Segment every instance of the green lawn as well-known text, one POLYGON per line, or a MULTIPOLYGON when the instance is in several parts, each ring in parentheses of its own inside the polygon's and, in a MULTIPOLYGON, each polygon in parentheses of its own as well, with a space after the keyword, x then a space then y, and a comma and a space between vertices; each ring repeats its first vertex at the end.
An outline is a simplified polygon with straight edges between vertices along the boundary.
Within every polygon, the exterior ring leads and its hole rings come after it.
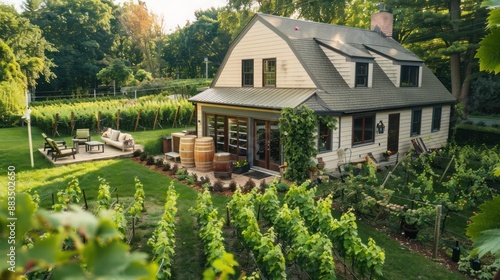
MULTIPOLYGON (((34 154, 35 167, 31 169, 26 127, 1 129, 2 137, 0 141, 0 166, 6 173, 8 166, 16 166, 17 191, 25 191, 31 189, 37 190, 42 199, 41 206, 50 207, 52 203, 52 194, 66 186, 73 176, 77 177, 83 190, 84 189, 91 206, 97 194, 99 176, 105 178, 109 183, 112 189, 117 188, 120 201, 125 201, 133 196, 134 190, 134 177, 138 177, 143 184, 146 196, 146 212, 138 225, 138 229, 131 247, 149 253, 150 249, 145 244, 162 212, 162 208, 165 200, 166 186, 171 182, 170 178, 164 176, 129 159, 108 160, 55 167, 36 150, 34 154)), ((411 251, 386 235, 378 232, 360 222, 360 234, 364 240, 370 235, 386 252, 386 262, 383 279, 467 279, 458 273, 451 273, 444 267, 430 260, 411 251)), ((176 190, 179 195, 178 203, 176 253, 173 269, 173 279, 200 279, 204 268, 201 244, 197 236, 193 219, 187 209, 195 205, 197 191, 180 183, 176 183, 176 190)), ((170 134, 170 130, 133 132, 133 136, 139 144, 145 145, 147 150, 153 153, 161 153, 161 137, 170 134)), ((225 206, 229 199, 223 196, 213 196, 214 205, 220 208, 220 216, 225 216, 225 206)), ((38 129, 33 127, 33 142, 34 148, 43 147, 43 140, 38 129)), ((0 185, 6 185, 6 176, 0 176, 0 185)), ((64 137, 68 142, 71 138, 69 135, 64 137)), ((0 194, 5 195, 3 187, 0 194)))

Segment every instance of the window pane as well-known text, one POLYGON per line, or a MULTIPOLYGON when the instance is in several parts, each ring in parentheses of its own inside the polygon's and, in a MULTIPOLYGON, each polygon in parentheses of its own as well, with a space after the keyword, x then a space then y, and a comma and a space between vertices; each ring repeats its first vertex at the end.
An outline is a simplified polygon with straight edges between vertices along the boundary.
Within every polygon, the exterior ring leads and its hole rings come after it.
POLYGON ((356 63, 356 77, 355 86, 358 87, 367 87, 368 85, 368 63, 356 63))
POLYGON ((267 59, 263 61, 263 68, 264 66, 263 73, 263 80, 264 86, 275 86, 276 84, 276 60, 274 59, 267 59))
POLYGON ((418 86, 419 74, 419 66, 403 66, 405 65, 401 66, 401 79, 400 86, 403 87, 414 87, 418 86))
POLYGON ((253 86, 254 84, 254 67, 253 60, 243 60, 242 63, 242 85, 245 86, 253 86))
POLYGON ((436 107, 435 109, 434 107, 433 114, 432 129, 430 130, 435 131, 439 131, 440 129, 441 120, 442 108, 440 107, 436 107))
POLYGON ((374 141, 375 127, 375 115, 367 116, 355 117, 353 121, 353 145, 358 144, 368 143, 374 141))
POLYGON ((320 121, 319 123, 318 136, 319 137, 318 142, 318 151, 322 152, 323 151, 331 151, 332 149, 332 134, 330 129, 328 129, 328 128, 324 122, 320 121))
POLYGON ((421 117, 422 111, 420 110, 414 110, 412 114, 412 120, 411 135, 419 135, 421 131, 421 117))

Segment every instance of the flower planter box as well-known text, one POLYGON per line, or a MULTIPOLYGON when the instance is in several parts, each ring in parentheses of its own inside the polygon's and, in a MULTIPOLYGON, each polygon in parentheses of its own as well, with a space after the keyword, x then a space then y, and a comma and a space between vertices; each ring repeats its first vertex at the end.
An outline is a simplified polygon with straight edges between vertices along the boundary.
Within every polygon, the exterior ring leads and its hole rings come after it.
POLYGON ((245 173, 249 171, 250 167, 249 165, 245 165, 247 166, 237 167, 233 167, 233 173, 237 174, 241 174, 245 173))

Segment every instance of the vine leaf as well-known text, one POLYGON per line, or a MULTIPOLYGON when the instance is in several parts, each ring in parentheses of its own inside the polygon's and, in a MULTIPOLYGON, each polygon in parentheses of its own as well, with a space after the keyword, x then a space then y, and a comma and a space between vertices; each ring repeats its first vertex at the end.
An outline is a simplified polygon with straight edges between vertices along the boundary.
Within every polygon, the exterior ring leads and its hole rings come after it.
POLYGON ((500 196, 496 196, 491 200, 479 205, 481 212, 471 218, 472 222, 467 229, 467 234, 474 242, 474 244, 481 256, 487 252, 491 252, 499 258, 500 258, 500 240, 497 238, 500 234, 500 196))
POLYGON ((497 259, 500 259, 500 228, 488 230, 482 232, 480 236, 475 240, 474 244, 478 252, 478 256, 481 257, 487 253, 490 252, 495 255, 497 259))

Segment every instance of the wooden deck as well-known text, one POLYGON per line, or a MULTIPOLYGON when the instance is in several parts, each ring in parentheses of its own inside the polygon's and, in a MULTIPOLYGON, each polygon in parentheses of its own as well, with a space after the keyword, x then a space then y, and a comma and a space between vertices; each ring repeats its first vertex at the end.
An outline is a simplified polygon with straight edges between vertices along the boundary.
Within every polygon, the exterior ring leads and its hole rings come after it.
POLYGON ((75 156, 74 160, 72 156, 70 156, 59 158, 54 162, 52 159, 51 155, 47 155, 47 151, 42 148, 37 150, 46 157, 48 161, 52 162, 55 165, 63 165, 77 163, 99 160, 103 160, 110 159, 131 157, 133 156, 133 152, 138 149, 143 150, 144 148, 139 145, 135 145, 135 149, 130 149, 123 151, 122 150, 108 145, 104 145, 104 152, 97 151, 96 147, 90 152, 85 152, 85 145, 79 145, 78 152, 75 156))

